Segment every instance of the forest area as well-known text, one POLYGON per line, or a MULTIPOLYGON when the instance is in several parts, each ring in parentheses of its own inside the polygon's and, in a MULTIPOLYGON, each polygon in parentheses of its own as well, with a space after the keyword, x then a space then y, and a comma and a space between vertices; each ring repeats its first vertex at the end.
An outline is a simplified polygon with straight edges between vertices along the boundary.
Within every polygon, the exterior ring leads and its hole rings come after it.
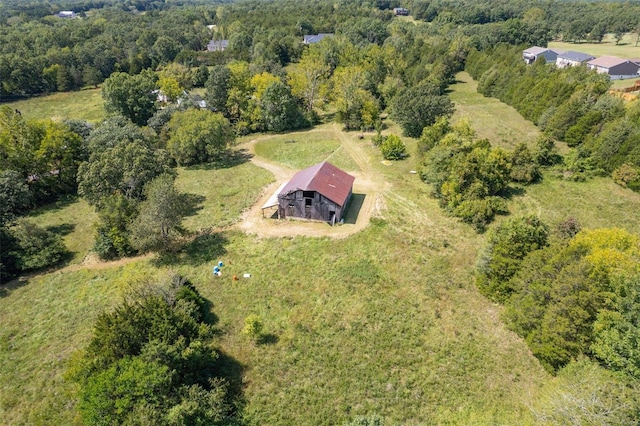
POLYGON ((561 69, 540 60, 527 65, 521 50, 558 41, 584 46, 640 38, 640 2, 594 1, 305 0, 181 1, 104 0, 0 1, 0 304, 9 324, 0 337, 0 416, 10 424, 341 424, 345 425, 446 424, 636 424, 640 411, 640 236, 636 231, 640 186, 640 103, 612 95, 610 77, 580 66, 561 69), (307 237, 259 238, 237 228, 291 155, 300 166, 331 158, 379 190, 359 196, 376 206, 366 229, 343 239, 307 237), (536 126, 536 137, 480 138, 471 117, 460 116, 462 94, 452 94, 465 72, 475 81, 479 95, 513 108, 521 120, 536 126), (63 323, 45 321, 53 349, 69 338, 72 347, 51 352, 32 380, 54 380, 55 397, 16 385, 43 344, 21 318, 45 300, 48 308, 69 312, 72 336, 63 337, 63 323), (95 120, 56 114, 31 118, 14 106, 60 94, 99 91, 103 107, 95 120), (239 263, 250 265, 259 277, 224 288, 211 286, 211 268, 228 268, 241 277, 239 263), (584 188, 596 188, 562 218, 548 213, 584 188), (62 211, 85 224, 40 225, 43 215, 62 211), (618 204, 596 207, 603 192, 621 194, 618 204), (554 185, 567 192, 547 203, 544 192, 554 185), (325 35, 320 42, 304 42, 309 35, 325 35), (74 19, 55 16, 65 10, 74 11, 74 19), (88 315, 72 308, 74 296, 88 315), (393 13, 402 6, 410 16, 393 13))

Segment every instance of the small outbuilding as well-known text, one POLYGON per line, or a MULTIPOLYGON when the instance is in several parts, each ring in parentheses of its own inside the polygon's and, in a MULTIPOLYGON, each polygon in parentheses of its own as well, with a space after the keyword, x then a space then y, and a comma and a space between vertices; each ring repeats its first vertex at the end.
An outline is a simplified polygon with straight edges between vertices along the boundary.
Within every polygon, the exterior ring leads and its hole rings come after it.
POLYGON ((278 218, 285 218, 289 217, 323 221, 333 224, 342 220, 352 195, 353 182, 355 178, 326 161, 297 172, 291 180, 280 189, 277 196, 278 202, 278 218))
POLYGON ((228 48, 229 42, 228 40, 211 40, 207 45, 207 51, 214 52, 220 52, 224 51, 228 48))

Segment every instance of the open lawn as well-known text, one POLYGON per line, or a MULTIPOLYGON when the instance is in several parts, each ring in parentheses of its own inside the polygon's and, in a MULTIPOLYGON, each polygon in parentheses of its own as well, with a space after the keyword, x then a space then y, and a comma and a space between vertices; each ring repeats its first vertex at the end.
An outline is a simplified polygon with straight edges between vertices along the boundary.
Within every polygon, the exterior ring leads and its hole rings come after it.
POLYGON ((85 200, 77 197, 69 197, 37 210, 30 215, 29 219, 33 220, 36 224, 56 233, 62 236, 65 244, 67 248, 73 255, 71 263, 78 263, 82 261, 93 246, 94 242, 95 232, 94 225, 97 219, 97 215, 94 208, 89 205, 85 200))
POLYGON ((526 120, 512 107, 505 104, 494 98, 485 97, 477 92, 477 84, 467 72, 461 72, 456 75, 456 83, 450 86, 450 97, 456 107, 453 119, 453 123, 466 118, 476 131, 479 138, 486 138, 495 146, 507 149, 513 149, 518 143, 523 142, 533 144, 540 134, 539 129, 532 123, 526 120))
POLYGON ((216 169, 205 166, 196 166, 188 168, 181 168, 175 186, 182 192, 195 196, 196 205, 193 214, 185 218, 183 225, 191 231, 207 228, 219 228, 230 225, 237 220, 242 212, 253 204, 265 186, 273 181, 273 176, 265 170, 257 167, 250 163, 244 163, 231 168, 216 169), (234 186, 227 184, 231 181, 235 182, 234 186))
POLYGON ((255 147, 256 154, 269 160, 278 162, 292 169, 302 169, 326 160, 346 171, 358 171, 358 166, 343 149, 335 131, 326 126, 315 131, 292 133, 284 135, 279 135, 259 141, 255 147))
POLYGON ((613 34, 607 34, 601 43, 594 43, 586 42, 577 43, 552 41, 547 45, 550 48, 566 51, 576 51, 590 54, 596 57, 605 56, 614 56, 622 58, 630 58, 635 59, 640 58, 640 45, 636 48, 636 41, 637 35, 634 33, 627 33, 617 46, 613 34))
POLYGON ((7 103, 5 104, 11 107, 20 110, 23 115, 30 119, 42 119, 49 118, 54 119, 65 118, 80 119, 96 123, 102 120, 105 114, 103 107, 103 100, 101 96, 101 89, 89 89, 80 91, 57 93, 46 96, 35 97, 30 99, 7 103))
MULTIPOLYGON (((318 131, 276 136, 255 146, 271 159, 299 169, 342 151, 360 153, 350 160, 385 183, 377 212, 367 228, 346 238, 311 237, 261 238, 233 227, 217 229, 216 224, 231 224, 272 178, 252 164, 244 163, 224 169, 191 168, 179 170, 178 185, 182 190, 203 197, 198 210, 184 222, 188 229, 215 228, 186 243, 181 252, 159 258, 144 258, 127 265, 88 265, 83 269, 69 268, 12 284, 0 294, 3 325, 0 334, 0 417, 5 424, 75 424, 73 387, 62 380, 66 365, 74 351, 86 345, 97 313, 119 302, 124 292, 172 269, 189 278, 213 305, 220 349, 241 368, 233 371, 243 386, 244 402, 239 416, 246 425, 338 425, 358 415, 379 414, 391 424, 534 424, 529 407, 543 384, 551 380, 520 338, 505 328, 500 319, 501 308, 482 297, 474 287, 473 266, 486 237, 444 214, 415 173, 416 140, 406 139, 411 158, 385 166, 378 151, 351 133, 339 133, 338 127, 322 126, 318 131), (259 314, 265 325, 266 343, 256 345, 240 334, 245 316, 259 314), (223 277, 213 277, 210 271, 217 260, 224 260, 223 277), (352 144, 367 144, 367 148, 354 151, 352 144)), ((614 188, 608 179, 597 179, 584 184, 547 180, 509 202, 514 211, 545 213, 544 219, 562 218, 580 207, 589 211, 574 213, 585 226, 625 226, 635 230, 633 220, 640 206, 639 195, 614 188)), ((82 213, 66 212, 72 218, 82 213)))

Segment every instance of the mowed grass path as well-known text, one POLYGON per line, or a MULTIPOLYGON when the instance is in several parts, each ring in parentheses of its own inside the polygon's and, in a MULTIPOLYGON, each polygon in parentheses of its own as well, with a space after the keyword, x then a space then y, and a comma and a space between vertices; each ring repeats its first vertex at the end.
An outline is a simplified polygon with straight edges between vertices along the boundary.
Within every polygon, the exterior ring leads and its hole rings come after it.
POLYGON ((68 118, 85 120, 96 123, 102 120, 105 115, 101 93, 101 89, 89 89, 79 91, 59 93, 4 104, 21 111, 24 117, 31 119, 44 119, 49 118, 53 119, 68 118))
POLYGON ((280 163, 294 170, 305 168, 326 160, 346 171, 357 171, 358 167, 351 157, 344 151, 339 140, 332 129, 327 126, 323 126, 313 131, 299 132, 274 136, 256 143, 255 150, 256 154, 269 160, 280 163))
POLYGON ((492 145, 512 150, 518 143, 523 142, 533 144, 540 134, 539 129, 532 123, 526 120, 512 107, 503 103, 496 99, 485 97, 477 92, 477 84, 466 71, 456 74, 456 83, 449 87, 451 100, 455 103, 455 112, 453 118, 453 123, 466 118, 476 131, 478 137, 488 139, 492 145))

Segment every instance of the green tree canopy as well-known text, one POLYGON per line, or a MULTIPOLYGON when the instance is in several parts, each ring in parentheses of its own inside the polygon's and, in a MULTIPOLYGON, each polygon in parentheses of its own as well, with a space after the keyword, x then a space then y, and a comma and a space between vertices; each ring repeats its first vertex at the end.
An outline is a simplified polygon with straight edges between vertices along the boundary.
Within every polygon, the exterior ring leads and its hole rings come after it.
POLYGON ((483 294, 493 300, 504 302, 510 295, 512 291, 509 282, 511 278, 519 269, 522 261, 530 252, 543 248, 548 244, 549 228, 535 215, 507 218, 495 228, 490 231, 486 248, 482 252, 478 261, 476 283, 483 294))
POLYGON ((103 198, 119 193, 129 198, 142 199, 144 185, 162 173, 174 173, 170 167, 170 159, 168 153, 163 150, 156 150, 147 141, 135 140, 131 142, 125 141, 103 151, 92 154, 90 159, 80 165, 78 172, 78 193, 87 199, 90 204, 98 205, 103 198))
POLYGON ((129 119, 134 123, 140 126, 145 125, 147 121, 155 112, 157 108, 156 103, 156 86, 157 76, 151 71, 146 70, 139 74, 134 76, 120 72, 115 73, 105 80, 102 87, 102 95, 105 102, 105 108, 108 113, 117 113, 129 119))
POLYGON ((443 94, 439 86, 429 82, 423 82, 417 86, 404 89, 401 93, 394 98, 392 105, 392 112, 391 117, 400 124, 405 135, 416 138, 420 137, 424 128, 433 124, 439 116, 449 117, 453 112, 453 104, 446 95, 443 94))
POLYGON ((166 148, 179 165, 187 165, 204 163, 222 155, 235 139, 233 131, 229 122, 222 114, 200 109, 191 109, 174 113, 167 125, 169 137, 166 148))
POLYGON ((217 362, 218 354, 211 346, 211 328, 204 320, 205 301, 191 284, 179 276, 173 276, 158 284, 150 284, 138 289, 112 311, 101 314, 96 321, 92 338, 85 350, 79 353, 71 363, 68 376, 79 384, 79 410, 85 423, 91 425, 114 424, 132 424, 195 425, 216 424, 229 415, 227 384, 220 376, 220 368, 217 362))
MULTIPOLYGON (((624 297, 615 299, 617 284, 620 278, 636 275, 640 269, 640 239, 623 230, 613 229, 581 230, 570 242, 559 242, 541 250, 535 251, 526 257, 510 283, 513 293, 507 304, 506 317, 511 327, 526 339, 532 351, 548 369, 556 370, 580 355, 591 355, 591 349, 594 342, 594 325, 599 317, 602 341, 595 346, 604 351, 598 353, 608 362, 614 362, 614 357, 606 358, 614 345, 605 350, 608 332, 618 327, 625 330, 623 308, 619 312, 611 301, 619 299, 622 308, 624 297), (611 327, 611 318, 621 316, 619 323, 611 327), (605 311, 616 311, 613 316, 605 311)), ((633 292, 621 287, 620 291, 633 297, 633 292)))
POLYGON ((145 185, 145 200, 140 205, 138 215, 129 226, 131 236, 130 240, 133 247, 140 251, 159 250, 164 251, 169 249, 186 211, 184 195, 178 192, 174 186, 174 177, 170 175, 161 175, 145 185))
POLYGON ((292 95, 289 87, 280 81, 276 81, 268 85, 265 89, 261 99, 262 119, 267 130, 277 132, 296 129, 303 127, 307 124, 298 107, 292 95))

